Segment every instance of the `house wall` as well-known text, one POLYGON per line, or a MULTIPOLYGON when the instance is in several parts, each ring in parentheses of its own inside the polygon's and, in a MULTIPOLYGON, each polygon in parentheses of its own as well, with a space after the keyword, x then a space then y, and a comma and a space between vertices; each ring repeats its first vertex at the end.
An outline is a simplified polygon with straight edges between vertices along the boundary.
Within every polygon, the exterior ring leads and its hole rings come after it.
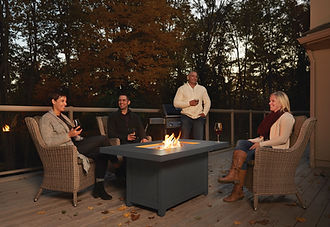
POLYGON ((320 25, 325 24, 330 22, 330 1, 328 0, 311 0, 310 3, 310 12, 311 10, 310 19, 310 29, 312 29, 320 25))
POLYGON ((316 118, 317 121, 314 132, 311 138, 310 157, 310 163, 312 167, 330 167, 330 23, 330 0, 311 0, 311 6, 310 29, 317 28, 298 40, 301 44, 303 44, 308 54, 310 61, 310 110, 311 116, 316 118))
POLYGON ((313 98, 315 103, 314 108, 315 108, 314 113, 315 116, 318 121, 316 125, 315 132, 314 142, 315 158, 315 166, 318 167, 324 166, 326 167, 330 167, 330 103, 330 49, 314 50, 313 52, 315 63, 315 85, 313 98))

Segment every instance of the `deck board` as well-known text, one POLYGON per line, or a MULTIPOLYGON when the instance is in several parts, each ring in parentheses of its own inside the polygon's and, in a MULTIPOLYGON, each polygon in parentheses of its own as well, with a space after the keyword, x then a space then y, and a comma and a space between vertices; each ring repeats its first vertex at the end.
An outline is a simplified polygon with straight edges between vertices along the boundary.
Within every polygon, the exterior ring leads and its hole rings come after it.
MULTIPOLYGON (((209 154, 209 194, 198 196, 178 205, 167 211, 165 217, 158 217, 156 211, 139 206, 128 207, 122 211, 118 209, 125 204, 123 200, 125 188, 114 181, 107 180, 107 189, 114 198, 110 201, 104 201, 100 199, 94 199, 91 195, 91 187, 79 193, 77 207, 72 207, 72 195, 67 193, 44 191, 37 202, 32 202, 42 180, 42 174, 33 174, 20 180, 16 175, 15 180, 0 178, 0 218, 1 226, 132 226, 251 226, 250 221, 268 221, 268 226, 329 226, 330 220, 330 210, 329 197, 330 183, 329 179, 330 173, 328 169, 310 169, 307 156, 303 157, 297 169, 295 179, 303 198, 306 202, 307 209, 303 209, 298 205, 294 205, 297 201, 295 195, 277 196, 260 196, 258 211, 253 211, 252 206, 253 194, 245 189, 245 199, 234 203, 226 203, 221 200, 231 192, 232 184, 219 184, 217 180, 219 176, 225 174, 231 163, 232 150, 213 152, 209 154), (132 210, 141 215, 135 222, 128 217, 124 216, 132 210), (305 222, 301 223, 297 222, 296 217, 304 218, 305 222)), ((262 226, 257 224, 254 226, 262 226)))

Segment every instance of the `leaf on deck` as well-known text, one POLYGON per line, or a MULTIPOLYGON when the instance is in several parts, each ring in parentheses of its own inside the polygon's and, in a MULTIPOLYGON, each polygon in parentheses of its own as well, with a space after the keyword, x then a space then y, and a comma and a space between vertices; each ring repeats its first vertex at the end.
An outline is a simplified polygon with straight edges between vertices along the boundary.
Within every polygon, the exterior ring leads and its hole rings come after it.
POLYGON ((261 220, 250 220, 249 223, 251 225, 258 224, 265 225, 269 224, 269 220, 265 219, 261 220))
POLYGON ((306 222, 306 219, 302 217, 296 217, 296 221, 302 223, 306 222))
POLYGON ((123 216, 127 218, 130 216, 130 213, 128 212, 123 215, 123 216))
POLYGON ((61 213, 64 214, 66 213, 66 210, 62 210, 61 213))
POLYGON ((104 214, 108 214, 110 212, 107 210, 105 210, 100 213, 104 214))
POLYGON ((291 203, 287 203, 284 205, 289 206, 297 206, 297 203, 295 202, 291 203))
POLYGON ((242 223, 239 221, 234 221, 235 226, 236 225, 240 225, 242 223))
POLYGON ((95 208, 92 206, 88 206, 88 210, 93 210, 95 208))
POLYGON ((122 205, 117 209, 120 211, 126 210, 127 208, 127 206, 123 205, 122 205))
POLYGON ((138 219, 139 219, 140 215, 141 214, 137 214, 131 213, 131 220, 134 221, 138 219))
POLYGON ((198 216, 194 218, 197 220, 201 220, 203 218, 199 216, 198 216))
POLYGON ((38 211, 37 214, 41 215, 46 213, 46 211, 38 211))

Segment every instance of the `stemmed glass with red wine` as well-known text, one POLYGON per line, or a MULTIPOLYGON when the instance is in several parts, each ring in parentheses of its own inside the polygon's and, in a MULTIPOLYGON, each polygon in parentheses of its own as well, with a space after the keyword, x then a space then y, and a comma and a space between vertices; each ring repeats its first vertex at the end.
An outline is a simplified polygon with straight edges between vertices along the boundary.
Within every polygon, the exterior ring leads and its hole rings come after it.
POLYGON ((223 128, 222 123, 218 122, 216 122, 214 126, 214 129, 217 136, 217 142, 220 142, 220 136, 223 130, 223 128))

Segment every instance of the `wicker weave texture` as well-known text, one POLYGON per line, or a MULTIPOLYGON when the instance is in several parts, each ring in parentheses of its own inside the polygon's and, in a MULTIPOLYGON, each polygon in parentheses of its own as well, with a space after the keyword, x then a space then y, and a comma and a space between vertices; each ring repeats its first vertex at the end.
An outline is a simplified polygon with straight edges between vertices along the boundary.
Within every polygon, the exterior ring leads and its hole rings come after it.
MULTIPOLYGON (((74 198, 76 198, 78 191, 83 189, 95 183, 95 166, 94 161, 90 159, 91 165, 89 172, 86 175, 83 171, 82 165, 78 159, 78 154, 77 150, 75 146, 64 146, 48 147, 43 140, 39 128, 39 122, 40 116, 33 117, 26 117, 25 121, 32 139, 36 147, 42 163, 44 170, 44 174, 42 183, 40 187, 40 190, 44 189, 74 193, 74 198)), ((35 199, 38 200, 38 194, 35 199)), ((73 200, 74 204, 77 202, 73 200)))
POLYGON ((299 134, 296 141, 293 146, 288 149, 281 149, 261 148, 256 151, 255 156, 255 163, 253 173, 253 193, 257 195, 282 194, 290 194, 297 193, 297 189, 295 185, 294 178, 296 169, 309 140, 316 121, 314 118, 310 118, 305 120, 301 127, 299 134))

